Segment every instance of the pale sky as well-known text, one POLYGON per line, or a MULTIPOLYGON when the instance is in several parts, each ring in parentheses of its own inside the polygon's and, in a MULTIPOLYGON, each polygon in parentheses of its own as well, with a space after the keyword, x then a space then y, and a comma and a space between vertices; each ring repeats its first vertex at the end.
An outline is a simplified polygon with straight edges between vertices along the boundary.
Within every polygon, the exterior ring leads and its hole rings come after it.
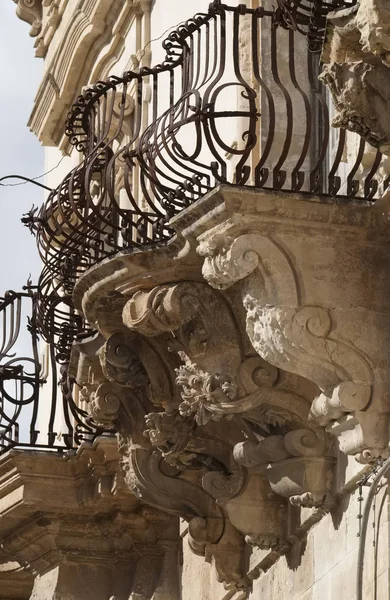
MULTIPOLYGON (((44 153, 42 147, 34 134, 30 132, 27 123, 33 107, 34 98, 42 76, 43 60, 34 56, 34 39, 29 36, 30 25, 18 19, 15 13, 16 4, 11 0, 0 0, 0 69, 1 75, 0 92, 0 177, 10 174, 18 174, 30 177, 34 177, 44 172, 44 153)), ((35 283, 40 270, 40 263, 34 239, 27 228, 20 223, 21 216, 31 208, 32 204, 39 205, 43 202, 44 190, 31 184, 14 187, 0 187, 0 297, 8 289, 20 290, 31 272, 35 283)), ((9 180, 3 183, 18 183, 18 180, 9 180)))

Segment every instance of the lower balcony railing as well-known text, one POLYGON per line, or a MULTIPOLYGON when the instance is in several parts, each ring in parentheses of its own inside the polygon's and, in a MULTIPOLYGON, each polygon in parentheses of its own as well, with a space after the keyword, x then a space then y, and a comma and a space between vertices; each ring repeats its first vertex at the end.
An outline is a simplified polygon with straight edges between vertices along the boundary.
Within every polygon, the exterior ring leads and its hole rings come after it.
POLYGON ((77 387, 70 382, 67 376, 67 365, 59 366, 54 343, 46 344, 40 339, 37 315, 38 306, 36 291, 17 292, 9 291, 0 300, 0 431, 0 453, 14 447, 20 447, 62 451, 76 447, 84 440, 91 441, 104 431, 92 423, 77 396, 77 387))

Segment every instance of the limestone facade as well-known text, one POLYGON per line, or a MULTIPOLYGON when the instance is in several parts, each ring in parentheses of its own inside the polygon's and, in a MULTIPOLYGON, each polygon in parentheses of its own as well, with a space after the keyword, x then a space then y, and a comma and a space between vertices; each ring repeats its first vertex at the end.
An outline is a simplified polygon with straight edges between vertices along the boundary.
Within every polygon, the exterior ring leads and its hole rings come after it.
MULTIPOLYGON (((66 453, 11 450, 0 458, 0 600, 338 600, 390 600, 390 568, 387 479, 381 481, 365 535, 362 512, 375 471, 390 457, 389 263, 390 229, 386 196, 379 202, 221 184, 169 220, 173 236, 167 244, 124 251, 91 267, 77 280, 73 293, 74 307, 96 333, 73 343, 69 373, 92 420, 112 432, 66 453), (364 571, 359 565, 361 540, 365 549, 364 571), (360 598, 356 582, 359 569, 363 572, 360 598)), ((80 159, 63 132, 70 106, 83 88, 110 75, 158 63, 157 37, 192 13, 207 9, 208 2, 129 0, 15 0, 18 16, 30 24, 38 57, 45 59, 45 71, 28 124, 47 148, 49 166, 62 152, 68 155, 64 169, 75 167, 80 159)), ((388 35, 386 2, 362 0, 359 5, 328 17, 321 79, 328 85, 335 103, 335 124, 359 135, 383 152, 387 152, 388 35)), ((129 135, 134 104, 129 97, 122 134, 129 135)), ((234 133, 238 146, 247 135, 238 117, 234 133)), ((293 142, 306 143, 298 122, 293 142)), ((247 98, 241 95, 237 105, 241 112, 247 98)), ((247 0, 246 6, 259 9, 259 2, 247 0)), ((242 52, 248 52, 242 34, 242 52)), ((284 133, 279 122, 276 137, 284 133)))

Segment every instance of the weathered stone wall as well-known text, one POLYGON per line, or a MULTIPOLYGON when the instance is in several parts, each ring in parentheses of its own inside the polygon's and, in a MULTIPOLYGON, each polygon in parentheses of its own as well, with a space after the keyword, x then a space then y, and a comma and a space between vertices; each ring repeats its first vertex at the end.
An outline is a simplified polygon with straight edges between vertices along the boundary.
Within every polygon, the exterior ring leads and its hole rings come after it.
MULTIPOLYGON (((364 505, 367 496, 368 488, 363 486, 363 500, 361 505, 358 501, 359 488, 348 496, 336 510, 324 516, 320 522, 314 525, 300 551, 295 551, 279 558, 276 563, 265 572, 257 571, 248 600, 354 600, 356 596, 356 575, 359 539, 358 535, 360 506, 364 505)), ((365 546, 364 581, 363 600, 386 600, 390 598, 389 583, 390 579, 389 546, 389 508, 387 488, 384 487, 377 496, 375 510, 372 511, 365 546)), ((204 559, 193 555, 186 544, 185 526, 183 526, 184 552, 182 575, 182 586, 183 600, 242 600, 247 597, 239 593, 230 594, 216 579, 214 570, 204 559)), ((362 468, 351 458, 346 466, 344 457, 339 458, 340 479, 351 477, 362 468)), ((255 548, 248 558, 250 572, 260 564, 266 565, 265 557, 270 553, 255 548)), ((313 509, 303 509, 299 512, 291 511, 291 527, 310 518, 313 513, 313 509)))

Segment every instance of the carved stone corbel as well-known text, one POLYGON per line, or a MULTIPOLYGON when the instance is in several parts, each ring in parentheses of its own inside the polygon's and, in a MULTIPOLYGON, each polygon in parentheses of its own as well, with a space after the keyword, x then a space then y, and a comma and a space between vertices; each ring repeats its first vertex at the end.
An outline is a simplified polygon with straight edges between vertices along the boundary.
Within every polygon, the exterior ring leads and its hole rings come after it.
POLYGON ((267 437, 257 442, 247 441, 237 445, 234 450, 234 455, 238 462, 253 471, 260 471, 266 475, 274 492, 289 499, 291 504, 309 507, 321 506, 332 491, 334 459, 330 454, 331 449, 329 439, 322 430, 298 429, 289 431, 284 435, 276 435, 267 437))
POLYGON ((387 264, 388 232, 377 228, 366 205, 335 204, 330 200, 282 193, 221 187, 175 219, 178 238, 165 249, 118 256, 83 277, 76 290, 78 306, 88 320, 100 329, 106 340, 98 356, 105 379, 120 387, 120 409, 115 421, 119 429, 123 470, 128 487, 147 504, 187 519, 192 550, 213 558, 221 578, 237 587, 246 585, 241 553, 245 542, 274 548, 285 538, 287 502, 304 506, 320 506, 331 492, 334 457, 331 432, 338 438, 341 450, 366 461, 387 453, 390 412, 386 395, 390 377, 388 353, 390 334, 387 303, 389 279, 377 266, 387 264), (203 283, 199 263, 192 254, 196 246, 203 261, 203 283), (114 299, 115 314, 108 314, 108 295, 114 299), (135 369, 134 358, 142 364, 135 369))
MULTIPOLYGON (((176 369, 176 382, 181 390, 182 401, 175 416, 164 413, 148 415, 149 435, 168 461, 177 460, 177 452, 183 462, 192 460, 193 442, 186 443, 196 427, 203 428, 212 422, 225 421, 239 416, 239 422, 245 422, 246 435, 251 428, 250 422, 261 422, 265 436, 268 424, 279 425, 281 419, 284 425, 282 439, 290 427, 290 439, 299 421, 301 428, 306 425, 310 403, 290 392, 280 391, 279 371, 259 357, 244 355, 238 324, 234 319, 229 305, 222 295, 199 283, 180 283, 171 286, 165 285, 149 291, 138 291, 123 309, 124 323, 132 329, 153 337, 160 332, 172 331, 170 347, 177 350, 184 364, 176 369), (175 428, 179 422, 179 414, 183 417, 182 424, 191 428, 191 417, 196 424, 181 437, 182 427, 175 428), (161 430, 162 426, 170 438, 168 443, 161 430), (305 405, 303 409, 296 408, 296 403, 305 405), (286 401, 290 406, 286 411, 286 401)), ((266 473, 252 474, 244 490, 226 502, 222 495, 218 498, 219 505, 224 505, 231 521, 250 540, 257 540, 268 547, 276 544, 283 536, 284 506, 280 499, 269 501, 272 496, 266 477, 272 473, 270 468, 266 473), (253 517, 244 524, 235 520, 237 514, 247 515, 246 496, 255 495, 254 489, 257 494, 257 504, 253 497, 248 503, 262 507, 260 522, 253 517)), ((331 447, 328 439, 326 446, 316 453, 312 450, 310 456, 316 456, 317 460, 301 459, 295 468, 301 481, 284 487, 282 496, 310 495, 313 503, 321 502, 329 490, 334 459, 325 456, 331 447), (307 472, 316 468, 316 477, 313 489, 307 472), (320 462, 324 466, 317 472, 320 462)), ((257 262, 257 255, 253 253, 234 266, 240 274, 245 275, 245 259, 251 263, 251 269, 257 262)), ((278 469, 274 468, 272 477, 277 492, 277 471, 283 480, 281 464, 278 469)), ((203 480, 203 485, 217 475, 209 473, 203 480)), ((219 473, 217 479, 220 483, 226 479, 219 473)), ((283 469, 292 469, 291 460, 283 469)), ((226 440, 234 438, 225 431, 226 440)), ((306 437, 315 434, 309 429, 306 437)), ((294 452, 287 457, 297 456, 294 452)))
MULTIPOLYGON (((115 333, 105 341, 100 338, 100 349, 88 342, 81 343, 74 355, 78 354, 77 364, 88 363, 87 355, 80 361, 80 356, 92 349, 91 363, 98 355, 102 376, 109 377, 90 394, 88 407, 94 418, 107 425, 117 424, 122 470, 126 484, 135 495, 146 504, 188 520, 189 526, 189 543, 195 553, 212 557, 220 579, 237 588, 247 585, 243 568, 243 536, 227 522, 226 511, 216 503, 212 496, 202 484, 202 477, 210 469, 229 470, 230 464, 223 464, 224 456, 232 457, 232 451, 222 441, 210 444, 206 437, 190 440, 193 425, 178 414, 152 412, 156 402, 160 408, 164 408, 164 403, 172 408, 180 403, 172 386, 175 374, 171 364, 172 357, 162 363, 158 350, 160 344, 153 345, 137 334, 129 331, 115 333), (229 569, 220 556, 229 557, 229 569), (189 472, 194 472, 193 478, 181 477, 189 472)), ((78 374, 90 372, 91 364, 88 369, 79 367, 78 374)), ((99 370, 95 362, 95 378, 99 370)), ((88 385, 83 387, 88 391, 88 385)))
MULTIPOLYGON (((390 333, 384 299, 388 294, 384 265, 387 243, 387 231, 378 236, 375 223, 366 214, 363 221, 363 208, 347 207, 335 210, 330 203, 306 202, 299 198, 288 200, 272 198, 275 203, 270 214, 244 219, 239 214, 199 235, 198 253, 204 257, 203 276, 213 288, 224 290, 233 289, 240 294, 246 313, 246 330, 253 347, 264 360, 280 369, 302 376, 316 384, 320 390, 312 404, 308 421, 315 427, 324 427, 339 438, 341 450, 365 462, 378 455, 387 456, 389 440, 388 428, 390 407, 387 390, 390 372, 386 356, 390 333), (370 280, 379 267, 376 293, 369 293, 363 279, 370 280), (298 230, 301 213, 305 219, 305 235, 300 235, 298 230), (327 218, 336 220, 333 231, 324 223, 327 218), (262 232, 256 231, 255 219, 263 223, 262 232), (277 228, 278 235, 270 234, 270 227, 277 228), (282 215, 287 214, 291 220, 283 219, 282 215)), ((267 199, 265 211, 271 207, 267 199)))
POLYGON ((17 4, 16 13, 19 18, 24 21, 31 25, 30 36, 33 37, 37 36, 40 32, 42 27, 42 0, 12 0, 17 4))

